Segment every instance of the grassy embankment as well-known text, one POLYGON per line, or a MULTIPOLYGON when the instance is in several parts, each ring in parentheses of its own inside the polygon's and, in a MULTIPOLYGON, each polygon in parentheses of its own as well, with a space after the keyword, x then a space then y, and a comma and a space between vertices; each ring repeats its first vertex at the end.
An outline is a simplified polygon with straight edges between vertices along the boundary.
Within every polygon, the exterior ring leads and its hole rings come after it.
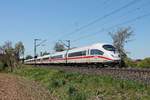
POLYGON ((136 82, 130 81, 121 80, 117 80, 107 76, 89 75, 82 74, 69 72, 65 72, 60 70, 50 69, 44 68, 40 68, 26 67, 28 68, 23 68, 15 70, 14 73, 16 74, 27 78, 41 83, 47 87, 52 94, 52 95, 56 96, 62 100, 84 100, 88 99, 90 100, 94 100, 97 98, 107 100, 150 100, 150 86, 144 85, 141 84, 136 82))

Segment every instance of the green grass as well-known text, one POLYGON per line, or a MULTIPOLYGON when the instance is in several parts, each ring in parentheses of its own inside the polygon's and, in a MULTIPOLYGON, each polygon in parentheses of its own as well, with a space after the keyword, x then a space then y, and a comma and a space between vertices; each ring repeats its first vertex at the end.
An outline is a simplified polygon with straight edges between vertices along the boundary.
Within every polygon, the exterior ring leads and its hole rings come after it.
POLYGON ((43 68, 23 67, 25 68, 18 69, 13 72, 16 74, 27 78, 41 83, 47 87, 52 94, 52 95, 56 96, 62 100, 93 100, 97 98, 107 100, 150 100, 150 86, 148 85, 141 84, 133 81, 120 80, 114 79, 111 77, 107 76, 89 75, 70 72, 65 72, 61 70, 59 70, 43 68))

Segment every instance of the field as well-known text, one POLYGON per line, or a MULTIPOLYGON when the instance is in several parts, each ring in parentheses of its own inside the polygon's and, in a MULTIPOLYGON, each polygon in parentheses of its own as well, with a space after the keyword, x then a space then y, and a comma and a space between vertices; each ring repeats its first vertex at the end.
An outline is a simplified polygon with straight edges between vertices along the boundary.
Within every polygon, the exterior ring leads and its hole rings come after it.
POLYGON ((43 87, 42 85, 30 80, 24 78, 16 75, 12 75, 11 73, 0 73, 0 100, 56 100, 55 97, 54 97, 50 94, 49 90, 43 87))
POLYGON ((61 100, 107 100, 150 100, 150 86, 139 83, 132 81, 123 80, 115 79, 109 76, 91 75, 82 74, 74 72, 65 72, 61 70, 55 69, 42 68, 28 67, 23 67, 23 68, 15 70, 13 73, 14 74, 25 77, 25 78, 36 81, 47 87, 53 96, 55 96, 61 100))

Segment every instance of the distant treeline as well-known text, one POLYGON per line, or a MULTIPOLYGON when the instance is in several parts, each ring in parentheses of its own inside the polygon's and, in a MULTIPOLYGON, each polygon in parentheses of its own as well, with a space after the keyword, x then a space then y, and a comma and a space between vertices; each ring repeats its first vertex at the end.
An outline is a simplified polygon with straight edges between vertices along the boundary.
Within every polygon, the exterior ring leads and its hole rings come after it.
POLYGON ((125 63, 127 67, 131 67, 144 68, 150 68, 150 57, 143 59, 133 60, 129 58, 127 58, 125 59, 125 63))

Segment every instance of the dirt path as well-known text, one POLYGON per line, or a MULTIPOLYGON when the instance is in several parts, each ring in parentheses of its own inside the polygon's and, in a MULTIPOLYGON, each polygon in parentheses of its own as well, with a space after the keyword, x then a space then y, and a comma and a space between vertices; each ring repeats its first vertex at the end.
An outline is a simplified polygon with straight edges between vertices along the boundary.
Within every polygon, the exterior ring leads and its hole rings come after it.
POLYGON ((52 98, 52 97, 48 91, 49 90, 47 90, 38 84, 34 82, 32 82, 21 77, 16 76, 11 74, 0 73, 0 100, 56 100, 56 98, 52 98))

